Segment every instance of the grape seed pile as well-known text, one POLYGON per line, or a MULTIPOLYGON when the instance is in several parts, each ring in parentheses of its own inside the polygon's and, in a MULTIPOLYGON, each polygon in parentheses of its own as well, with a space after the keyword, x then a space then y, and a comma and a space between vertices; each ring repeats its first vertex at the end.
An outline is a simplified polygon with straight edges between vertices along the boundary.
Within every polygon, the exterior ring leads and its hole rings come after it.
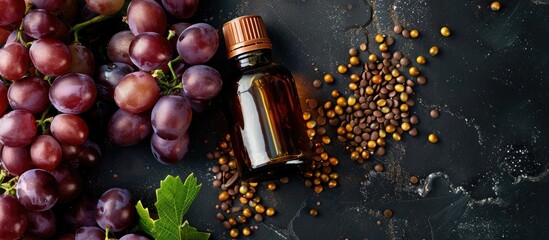
POLYGON ((0 239, 36 238, 41 239, 103 239, 107 236, 127 240, 148 238, 128 232, 135 222, 135 208, 129 191, 121 188, 110 188, 98 200, 86 197, 80 170, 96 166, 100 163, 101 153, 99 139, 94 138, 101 117, 108 119, 104 130, 109 142, 121 146, 131 146, 150 138, 151 154, 162 164, 172 164, 181 161, 187 153, 189 141, 188 131, 193 112, 202 110, 222 89, 221 73, 206 64, 215 54, 219 45, 218 30, 206 23, 184 22, 195 14, 200 1, 154 0, 85 0, 0 0, 0 79, 0 141, 1 145, 0 200, 0 239), (120 25, 112 35, 112 28, 102 30, 100 24, 120 25), (112 112, 102 111, 102 105, 112 106, 112 112), (98 39, 107 39, 104 45, 98 39))

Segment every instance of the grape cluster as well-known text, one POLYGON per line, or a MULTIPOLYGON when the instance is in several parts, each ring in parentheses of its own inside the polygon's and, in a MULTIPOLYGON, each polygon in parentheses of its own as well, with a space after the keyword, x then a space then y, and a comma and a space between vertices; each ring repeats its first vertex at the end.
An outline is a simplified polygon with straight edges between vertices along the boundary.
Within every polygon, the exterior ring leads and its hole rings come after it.
POLYGON ((97 201, 83 194, 82 169, 98 166, 102 152, 93 135, 98 129, 93 129, 97 115, 107 119, 104 131, 110 143, 122 146, 134 145, 150 137, 150 146, 154 157, 163 164, 172 164, 182 160, 188 151, 189 139, 188 131, 193 112, 203 109, 222 89, 222 80, 219 71, 205 64, 215 55, 219 45, 218 31, 206 23, 190 23, 182 21, 194 15, 198 7, 198 0, 135 0, 131 1, 117 0, 85 0, 84 4, 74 0, 0 0, 0 117, 0 154, 1 160, 0 189, 0 239, 19 239, 24 236, 42 239, 103 239, 111 232, 125 240, 146 238, 136 234, 123 234, 135 221, 135 208, 128 190, 117 188, 108 189, 97 201), (108 37, 108 44, 93 46, 93 25, 111 19, 118 22, 125 21, 125 26, 108 37), (108 113, 100 112, 100 102, 118 108, 108 113), (85 38, 80 32, 91 31, 85 38), (74 230, 67 233, 59 230, 74 230))

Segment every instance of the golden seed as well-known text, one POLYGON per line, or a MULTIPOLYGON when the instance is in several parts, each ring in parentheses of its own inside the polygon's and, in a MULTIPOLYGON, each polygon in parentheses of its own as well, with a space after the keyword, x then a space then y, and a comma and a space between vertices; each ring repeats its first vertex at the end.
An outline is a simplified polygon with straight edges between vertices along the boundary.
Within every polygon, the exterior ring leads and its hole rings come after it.
POLYGON ((316 136, 316 130, 314 129, 307 129, 307 134, 309 138, 314 138, 312 137, 316 136))
POLYGON ((332 75, 328 73, 329 74, 324 75, 324 82, 329 83, 333 83, 334 81, 334 79, 332 75))
POLYGON ((391 75, 396 78, 396 77, 400 76, 400 73, 398 69, 396 68, 391 71, 391 75))
POLYGON ((306 127, 311 129, 315 127, 316 125, 316 121, 312 120, 308 121, 307 121, 306 125, 308 126, 306 127))
POLYGON ((334 89, 333 91, 332 89, 331 96, 334 98, 336 98, 340 96, 340 92, 336 89, 334 89))
POLYGON ((250 236, 251 234, 251 229, 248 227, 246 226, 242 228, 242 235, 245 236, 250 236))
POLYGON ((418 76, 420 73, 419 69, 417 67, 413 66, 414 67, 409 68, 409 74, 412 76, 418 76))
POLYGON ((227 191, 222 191, 218 196, 218 200, 221 202, 223 202, 229 199, 230 196, 227 191))
POLYGON ((246 198, 248 199, 252 199, 254 197, 254 193, 252 191, 248 191, 245 195, 246 198))
POLYGON ((331 188, 335 188, 337 185, 337 181, 333 180, 330 180, 328 183, 328 187, 331 188))
POLYGON ((251 187, 257 187, 258 183, 256 182, 251 182, 247 184, 251 187))
POLYGON ((401 140, 401 136, 398 132, 394 132, 392 135, 393 139, 397 141, 400 141, 401 140))
POLYGON ((418 38, 419 36, 419 31, 415 29, 414 29, 410 31, 410 37, 414 38, 418 38))
POLYGON ((421 65, 427 64, 426 63, 426 61, 425 57, 420 55, 420 57, 419 55, 416 59, 416 62, 421 65))
POLYGON ((376 146, 377 145, 375 141, 371 140, 369 140, 367 144, 367 147, 371 149, 374 149, 376 146))
POLYGON ((380 99, 376 102, 377 106, 381 107, 385 106, 387 102, 386 101, 385 99, 380 99))
POLYGON ((345 97, 339 97, 336 101, 337 105, 342 107, 346 107, 347 105, 347 99, 346 101, 345 97))
POLYGON ((235 160, 230 160, 232 161, 229 161, 227 165, 228 165, 230 169, 236 169, 237 165, 235 160))
POLYGON ((238 229, 234 228, 230 230, 230 236, 233 238, 237 238, 239 236, 239 232, 238 229))
POLYGON ((379 49, 381 52, 385 52, 388 51, 388 45, 384 43, 383 43, 379 45, 379 49))
POLYGON ((388 81, 392 80, 392 75, 390 74, 385 74, 384 77, 385 80, 388 81))
POLYGON ((244 215, 242 216, 248 217, 248 218, 252 216, 252 212, 250 208, 244 208, 242 214, 244 215))
POLYGON ((319 177, 317 177, 313 179, 313 184, 315 185, 317 185, 321 184, 321 181, 319 177))
POLYGON ((342 135, 346 134, 346 132, 345 127, 341 126, 339 127, 338 127, 336 131, 337 131, 338 135, 342 135))
POLYGON ((433 56, 436 56, 439 52, 439 48, 436 46, 432 46, 429 50, 429 54, 433 56))
POLYGON ((227 142, 223 141, 222 140, 219 144, 219 146, 221 149, 225 149, 229 147, 228 146, 227 142))
POLYGON ((330 157, 328 161, 329 161, 330 165, 334 166, 338 165, 339 160, 335 157, 330 157))
POLYGON ((351 152, 350 158, 353 160, 355 160, 359 158, 359 152, 355 151, 351 152))
POLYGON ((385 114, 390 112, 391 110, 392 109, 387 106, 385 106, 381 108, 381 112, 385 114))
POLYGON ((380 129, 379 132, 379 137, 381 138, 385 138, 386 136, 386 131, 384 129, 380 129))
POLYGON ((248 199, 244 197, 240 197, 239 199, 240 203, 244 205, 247 204, 248 204, 248 199))
POLYGON ((362 159, 368 159, 370 156, 369 151, 362 151, 361 154, 362 159))
POLYGON ((325 161, 328 160, 329 157, 328 153, 324 152, 320 154, 321 160, 325 161))
POLYGON ((403 122, 401 125, 401 129, 404 131, 408 131, 412 128, 411 127, 410 123, 406 122, 403 122))
POLYGON ((328 182, 329 180, 329 179, 328 175, 323 173, 324 174, 321 174, 320 178, 322 182, 328 182))
POLYGON ((329 136, 323 136, 322 138, 322 142, 327 145, 328 144, 330 144, 331 140, 329 136))
POLYGON ((434 134, 429 134, 428 137, 429 142, 433 143, 437 143, 438 141, 438 137, 434 134))
POLYGON ((365 90, 366 94, 371 95, 375 92, 374 91, 373 87, 369 86, 367 87, 366 88, 366 92, 365 90))
POLYGON ((495 1, 491 3, 490 6, 491 10, 494 11, 499 11, 501 7, 501 5, 499 1, 495 1))
POLYGON ((310 112, 306 111, 307 112, 303 112, 303 120, 307 121, 308 120, 310 119, 312 115, 311 114, 310 112))
POLYGON ((349 59, 349 63, 354 66, 358 65, 360 63, 360 59, 356 56, 354 56, 349 59))
POLYGON ((381 43, 385 40, 383 35, 378 33, 377 35, 376 33, 374 40, 375 38, 375 42, 380 43, 381 43))
POLYGON ((229 160, 225 157, 223 156, 218 159, 218 163, 221 165, 226 164, 228 161, 229 160))
POLYGON ((400 96, 399 97, 402 102, 406 102, 407 101, 409 97, 407 93, 405 92, 401 92, 400 96))
POLYGON ((337 104, 334 108, 335 113, 338 115, 342 115, 344 112, 343 108, 338 105, 337 104))
POLYGON ((394 133, 396 129, 395 126, 391 125, 387 125, 385 128, 385 131, 388 133, 394 133))
POLYGON ((337 172, 333 172, 329 174, 329 178, 332 179, 338 179, 339 178, 339 174, 337 172))
POLYGON ((255 206, 255 210, 256 212, 261 214, 265 212, 265 207, 263 205, 259 204, 255 206))
POLYGON ((379 75, 374 75, 372 78, 372 82, 375 84, 381 84, 382 81, 382 77, 379 75))
POLYGON ((376 139, 376 144, 381 147, 383 147, 387 144, 386 143, 384 138, 380 138, 376 139))
POLYGON ((354 73, 350 75, 350 80, 353 82, 358 82, 360 79, 360 75, 358 73, 354 73))
POLYGON ((314 217, 316 217, 318 214, 318 210, 314 208, 312 208, 311 210, 310 208, 309 214, 314 217))
POLYGON ((396 84, 394 87, 395 91, 398 92, 404 92, 405 88, 403 84, 396 84))
POLYGON ((356 99, 354 96, 349 96, 351 97, 348 97, 347 101, 347 105, 351 106, 355 105, 357 100, 356 99))
POLYGON ((337 69, 337 70, 340 74, 344 74, 346 73, 348 69, 347 66, 343 65, 339 65, 337 69))
POLYGON ((267 187, 268 189, 268 190, 272 191, 276 190, 277 186, 276 184, 271 182, 272 183, 269 183, 267 187))
POLYGON ((409 107, 408 105, 404 103, 405 104, 401 104, 400 106, 400 110, 401 112, 405 112, 408 111, 409 107))
POLYGON ((335 111, 334 110, 330 110, 326 112, 326 116, 331 119, 335 117, 336 115, 335 111))
POLYGON ((353 82, 349 84, 349 88, 352 92, 353 91, 358 89, 358 85, 355 83, 353 82))
POLYGON ((314 188, 315 193, 317 193, 317 194, 322 192, 323 190, 323 186, 321 185, 316 185, 314 188))
POLYGON ((259 196, 255 196, 253 199, 254 202, 259 203, 261 201, 261 197, 259 196))
POLYGON ((248 192, 248 186, 246 185, 241 185, 239 189, 239 192, 244 195, 245 194, 248 192))
POLYGON ((369 61, 373 63, 374 63, 378 60, 377 55, 373 54, 370 54, 368 58, 369 61))
POLYGON ((268 209, 267 207, 266 214, 268 216, 273 216, 276 212, 274 208, 270 207, 268 209))
POLYGON ((332 105, 333 105, 331 101, 326 101, 328 102, 325 102, 324 106, 323 104, 324 109, 329 109, 333 107, 332 105))
POLYGON ((238 222, 237 222, 235 218, 232 217, 227 220, 231 226, 233 226, 237 225, 238 222))
POLYGON ((441 35, 445 37, 449 37, 451 34, 450 29, 447 27, 442 27, 440 31, 441 35))

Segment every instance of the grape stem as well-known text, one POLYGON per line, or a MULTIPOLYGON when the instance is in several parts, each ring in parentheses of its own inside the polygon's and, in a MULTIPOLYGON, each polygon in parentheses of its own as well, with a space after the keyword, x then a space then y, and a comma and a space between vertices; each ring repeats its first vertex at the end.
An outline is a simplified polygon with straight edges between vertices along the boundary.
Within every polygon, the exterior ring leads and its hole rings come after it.
MULTIPOLYGON (((16 41, 20 41, 21 44, 28 48, 32 43, 33 42, 25 42, 23 38, 22 39, 23 27, 23 21, 22 21, 18 29, 17 35, 16 37, 16 41)), ((26 5, 25 14, 25 15, 31 10, 32 6, 33 5, 29 3, 26 5)))
POLYGON ((46 129, 47 124, 52 122, 53 118, 53 117, 46 118, 50 110, 52 105, 49 105, 47 109, 43 112, 42 111, 41 118, 38 120, 36 120, 37 125, 41 128, 42 134, 46 134, 47 132, 47 127, 46 129))
POLYGON ((168 62, 168 66, 172 75, 174 81, 177 77, 174 70, 173 65, 174 64, 180 62, 182 60, 180 56, 177 56, 176 58, 168 62))
POLYGON ((108 237, 109 233, 110 227, 107 226, 105 229, 105 240, 109 240, 109 235, 108 237))
POLYGON ((169 31, 167 38, 167 40, 170 40, 174 38, 175 36, 176 38, 176 34, 174 30, 169 30, 168 33, 169 31))
POLYGON ((16 191, 16 184, 18 180, 18 178, 17 176, 11 179, 4 183, 1 183, 3 180, 8 174, 3 169, 0 173, 0 188, 5 190, 5 193, 3 194, 15 195, 16 191))
POLYGON ((82 29, 92 24, 100 22, 108 19, 112 17, 112 15, 99 15, 87 21, 74 25, 70 30, 74 35, 74 41, 77 42, 78 42, 78 32, 82 29))

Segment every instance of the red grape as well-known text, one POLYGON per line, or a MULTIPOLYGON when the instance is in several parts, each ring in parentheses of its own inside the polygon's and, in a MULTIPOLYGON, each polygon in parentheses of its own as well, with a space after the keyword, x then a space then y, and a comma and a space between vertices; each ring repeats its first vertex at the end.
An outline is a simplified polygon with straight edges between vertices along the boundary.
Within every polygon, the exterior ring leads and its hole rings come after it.
POLYGON ((96 222, 94 217, 95 211, 97 204, 97 200, 93 200, 87 197, 83 196, 76 201, 72 203, 64 209, 64 219, 70 227, 74 228, 78 228, 86 226, 95 226, 96 222))
POLYGON ((51 39, 39 39, 34 42, 30 47, 29 52, 30 58, 35 67, 42 73, 46 75, 56 76, 61 75, 67 72, 70 67, 72 60, 70 51, 68 47, 63 43, 57 40, 51 39))
POLYGON ((36 137, 31 145, 30 150, 30 154, 32 162, 35 167, 47 170, 52 170, 56 168, 61 162, 61 156, 62 152, 61 148, 59 144, 55 138, 49 135, 41 135, 36 137))
POLYGON ((62 235, 61 235, 56 239, 58 240, 75 240, 75 234, 73 233, 66 233, 62 235))
POLYGON ((118 62, 113 62, 113 63, 100 66, 98 70, 98 73, 96 85, 98 93, 102 98, 109 101, 114 102, 114 91, 117 86, 124 76, 134 71, 134 69, 129 65, 124 63, 118 62))
POLYGON ((166 140, 159 137, 155 133, 151 138, 151 149, 154 157, 160 162, 164 164, 173 164, 183 159, 188 152, 189 137, 187 132, 185 134, 174 140, 166 140))
POLYGON ((31 237, 32 235, 41 239, 47 239, 51 237, 55 233, 57 224, 55 216, 51 209, 46 211, 31 211, 27 213, 28 222, 27 233, 30 233, 31 237))
POLYGON ((157 69, 167 64, 171 59, 172 52, 170 44, 168 40, 164 37, 157 33, 152 32, 140 33, 142 34, 137 35, 131 43, 129 49, 129 53, 131 61, 139 68, 143 70, 149 71, 157 69))
MULTIPOLYGON (((20 41, 16 39, 18 34, 18 30, 13 30, 9 35, 7 39, 6 38, 6 43, 20 42, 20 41)), ((22 38, 24 42, 29 42, 34 40, 33 38, 29 36, 24 32, 21 33, 21 38, 22 38)))
POLYGON ((58 77, 53 82, 49 92, 49 98, 53 106, 62 113, 79 114, 85 112, 93 106, 97 95, 97 91, 93 79, 89 76, 85 74, 75 73, 69 73, 58 77))
POLYGON ((16 187, 16 194, 19 201, 25 208, 35 211, 45 211, 50 209, 54 206, 58 199, 57 182, 51 173, 41 169, 31 169, 20 175, 16 187))
POLYGON ((14 148, 6 146, 3 146, 2 151, 1 159, 3 167, 8 171, 11 175, 18 176, 22 174, 30 169, 34 168, 31 159, 29 149, 28 147, 24 147, 14 148))
POLYGON ((28 225, 28 220, 26 214, 26 210, 18 201, 14 196, 9 195, 5 194, 0 194, 0 235, 2 239, 8 239, 13 240, 18 239, 22 237, 28 225))
POLYGON ((174 95, 168 95, 160 98, 153 109, 151 115, 151 122, 153 130, 158 136, 167 140, 173 140, 184 134, 186 132, 190 125, 192 117, 192 110, 189 101, 182 96, 174 95))
POLYGON ((115 89, 114 95, 114 99, 117 105, 126 112, 134 113, 138 113, 146 111, 152 108, 160 96, 160 90, 154 78, 148 73, 140 71, 138 72, 134 72, 127 75, 123 78, 115 89))
POLYGON ((89 132, 88 128, 86 124, 83 119, 76 115, 68 114, 59 114, 54 117, 52 121, 50 126, 50 130, 53 136, 61 143, 71 145, 78 145, 82 144, 87 140, 89 132))
POLYGON ((35 123, 35 119, 33 115, 29 112, 25 110, 14 110, 4 115, 0 120, 0 143, 6 146, 15 147, 22 147, 31 143, 36 134, 37 129, 35 123))
POLYGON ((124 3, 124 0, 87 0, 85 1, 90 10, 98 14, 103 15, 110 15, 114 14, 119 11, 123 7, 124 3))
POLYGON ((97 167, 100 163, 101 156, 101 152, 99 146, 96 144, 90 141, 86 141, 85 143, 81 145, 81 149, 77 157, 79 165, 82 165, 88 167, 97 167))
POLYGON ((131 31, 127 30, 125 31, 121 31, 113 35, 110 40, 107 47, 107 55, 110 61, 115 62, 120 62, 128 64, 133 66, 133 63, 130 58, 129 51, 129 47, 135 36, 131 31))
POLYGON ((71 58, 72 60, 71 65, 68 71, 70 73, 80 73, 85 74, 89 76, 94 76, 95 66, 95 60, 93 55, 90 49, 79 43, 73 43, 68 46, 71 53, 71 58))
POLYGON ((68 166, 69 165, 61 164, 51 172, 55 178, 57 182, 57 189, 59 194, 59 198, 58 202, 63 203, 67 203, 72 201, 79 197, 82 192, 83 188, 83 181, 80 173, 68 166))
POLYGON ((186 19, 192 17, 198 8, 199 0, 162 0, 162 4, 168 13, 169 13, 173 16, 179 19, 186 19))
POLYGON ((192 99, 201 101, 210 100, 214 97, 221 91, 222 85, 222 78, 219 72, 215 69, 211 67, 204 65, 196 65, 187 69, 184 73, 182 77, 182 81, 185 93, 192 99))
POLYGON ((129 146, 134 145, 140 142, 152 132, 150 121, 150 113, 143 113, 135 114, 126 112, 119 108, 113 115, 108 125, 108 135, 111 141, 115 144, 121 146, 129 146))
POLYGON ((63 5, 65 1, 66 0, 31 0, 32 4, 37 7, 35 8, 44 9, 50 11, 54 11, 60 9, 63 5))
POLYGON ((136 234, 130 233, 132 234, 127 234, 121 237, 119 240, 149 240, 149 239, 143 236, 136 234))
POLYGON ((128 24, 130 29, 134 35, 138 35, 145 32, 155 32, 159 34, 164 34, 167 28, 167 19, 164 10, 160 4, 153 0, 133 0, 129 5, 127 11, 128 24))
POLYGON ((9 105, 8 98, 8 92, 9 92, 8 88, 9 87, 4 84, 0 83, 0 117, 3 116, 7 109, 9 105))
POLYGON ((29 64, 29 50, 25 46, 20 43, 11 43, 6 45, 0 49, 0 75, 6 79, 13 81, 17 80, 21 78, 26 74, 29 64))
POLYGON ((179 35, 177 45, 177 51, 181 57, 185 62, 193 65, 205 63, 213 57, 219 46, 219 37, 216 29, 210 25, 205 23, 197 23, 190 26, 179 35))
POLYGON ((97 227, 89 227, 85 226, 87 227, 82 227, 77 230, 75 236, 75 240, 104 240, 105 238, 105 231, 97 227))
POLYGON ((15 82, 10 85, 7 95, 7 99, 9 100, 9 104, 13 109, 17 109, 26 110, 32 113, 40 113, 44 111, 48 107, 49 101, 48 95, 49 91, 49 84, 44 80, 40 78, 36 77, 29 77, 22 79, 15 82))
POLYGON ((49 38, 53 38, 59 40, 64 40, 68 39, 69 35, 69 29, 58 17, 51 13, 43 9, 36 9, 29 11, 23 20, 23 28, 26 34, 36 39, 49 38))
POLYGON ((0 9, 2 9, 2 14, 0 14, 0 26, 8 25, 13 23, 21 19, 24 15, 26 6, 25 5, 25 1, 23 0, 0 0, 0 9))
POLYGON ((65 20, 65 22, 70 23, 74 22, 74 21, 78 15, 78 1, 76 0, 65 0, 59 11, 63 17, 63 20, 65 20))
POLYGON ((97 205, 95 215, 96 222, 101 228, 105 229, 109 228, 113 232, 119 232, 125 229, 132 223, 135 213, 135 209, 131 199, 131 195, 128 190, 119 188, 111 188, 104 193, 99 199, 97 205))

